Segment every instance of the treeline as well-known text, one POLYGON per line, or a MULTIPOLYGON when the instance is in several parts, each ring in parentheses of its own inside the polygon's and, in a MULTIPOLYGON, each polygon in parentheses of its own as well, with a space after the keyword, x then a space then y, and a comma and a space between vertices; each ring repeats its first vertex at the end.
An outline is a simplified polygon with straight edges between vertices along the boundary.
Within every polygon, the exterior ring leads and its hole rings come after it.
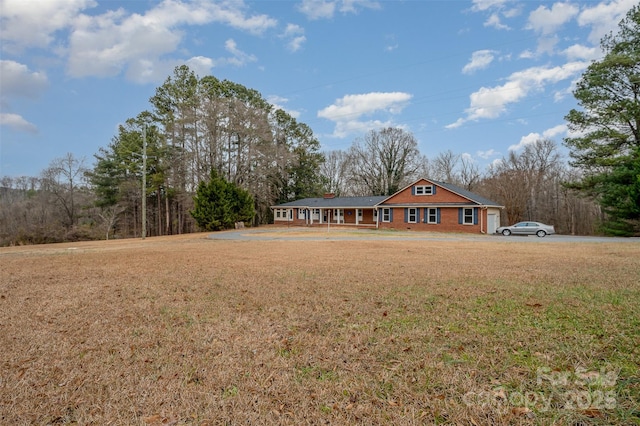
POLYGON ((512 152, 506 157, 492 164, 487 170, 481 171, 476 163, 467 156, 447 151, 430 160, 419 153, 416 142, 411 135, 399 129, 385 129, 381 131, 372 131, 361 140, 356 140, 349 150, 328 152, 321 166, 321 175, 327 191, 343 196, 378 195, 390 195, 420 177, 451 183, 490 199, 506 207, 502 216, 503 225, 525 220, 535 220, 555 225, 557 232, 576 235, 590 235, 598 232, 604 216, 599 206, 592 199, 580 196, 578 192, 567 188, 566 183, 581 179, 579 172, 568 166, 566 159, 562 157, 555 142, 551 140, 539 140, 526 146, 520 153, 512 152))
POLYGON ((482 173, 470 158, 447 151, 430 160, 419 152, 417 142, 412 134, 398 128, 375 130, 354 141, 349 151, 320 152, 320 144, 309 127, 271 105, 256 91, 235 83, 210 76, 199 78, 186 66, 179 66, 150 99, 151 108, 121 125, 110 143, 99 150, 92 165, 70 153, 54 161, 37 177, 2 178, 0 185, 0 244, 9 245, 96 239, 140 237, 143 233, 142 220, 144 214, 145 235, 152 236, 191 233, 199 230, 192 214, 196 189, 214 174, 248 192, 253 198, 255 214, 251 226, 272 222, 270 206, 307 197, 321 196, 324 191, 341 195, 390 195, 417 178, 424 177, 456 184, 505 205, 504 221, 510 223, 525 219, 544 221, 555 225, 559 232, 578 234, 595 233, 601 212, 595 204, 566 189, 562 183, 570 179, 573 172, 559 155, 553 141, 540 141, 526 147, 521 154, 512 154, 482 173), (144 197, 142 191, 143 172, 145 183, 144 197))
POLYGON ((619 33, 606 35, 601 42, 604 58, 589 65, 573 92, 581 108, 570 110, 565 118, 574 136, 565 138, 565 145, 571 150, 569 163, 561 157, 554 141, 541 140, 528 145, 519 153, 512 152, 483 172, 469 157, 447 151, 430 160, 423 156, 413 135, 399 128, 375 130, 354 141, 347 151, 320 152, 320 144, 310 128, 280 109, 275 109, 255 90, 211 76, 199 78, 186 66, 179 66, 150 99, 151 108, 126 121, 108 146, 100 149, 91 168, 71 153, 53 161, 40 177, 5 177, 0 180, 0 245, 39 243, 88 239, 142 236, 142 217, 151 236, 188 233, 198 230, 193 216, 194 196, 200 184, 215 176, 248 193, 254 204, 253 226, 271 222, 270 206, 331 191, 339 195, 390 195, 420 176, 456 184, 505 206, 503 224, 534 219, 554 225, 559 233, 640 235, 640 11, 640 6, 634 6, 619 24, 619 33))
POLYGON ((148 235, 182 234, 197 231, 195 222, 189 213, 193 206, 193 196, 199 183, 209 178, 213 169, 221 177, 249 191, 254 199, 256 213, 253 224, 267 223, 271 217, 269 207, 275 204, 318 194, 323 190, 318 171, 324 156, 319 152, 320 144, 307 125, 298 122, 283 110, 275 109, 256 91, 226 80, 221 81, 211 76, 200 79, 186 66, 179 66, 150 99, 151 108, 126 121, 108 146, 95 155, 95 164, 89 169, 85 161, 68 154, 66 158, 57 160, 38 178, 2 178, 3 191, 0 203, 0 236, 2 244, 38 243, 83 238, 132 237, 141 235, 142 173, 146 177, 145 211, 148 222, 148 235))
MULTIPOLYGON (((229 123, 239 122, 239 118, 219 117, 220 126, 202 129, 205 122, 213 124, 210 117, 193 113, 189 119, 171 110, 165 110, 166 121, 157 120, 161 116, 146 112, 124 124, 107 148, 101 149, 92 168, 71 154, 53 161, 40 177, 3 178, 0 182, 0 244, 9 245, 99 239, 138 237, 142 235, 142 205, 146 207, 146 236, 188 233, 199 230, 192 215, 197 187, 215 175, 244 189, 253 198, 255 214, 252 225, 272 222, 271 205, 306 197, 321 196, 323 192, 332 192, 340 196, 375 195, 390 195, 421 176, 452 183, 505 205, 504 224, 523 220, 538 220, 555 225, 558 232, 573 234, 594 234, 603 214, 595 203, 566 188, 562 183, 576 179, 576 172, 567 166, 553 141, 542 140, 526 146, 520 154, 512 153, 483 172, 466 156, 447 151, 430 160, 420 153, 413 135, 401 129, 393 128, 372 131, 354 142, 349 150, 319 153, 317 142, 308 128, 280 111, 270 114, 277 119, 271 123, 268 110, 263 117, 269 131, 257 136, 248 119, 229 137, 229 123), (142 164, 146 167, 146 195, 142 200, 142 164), (163 132, 172 128, 171 139, 163 132)), ((162 88, 174 83, 170 79, 162 88)))

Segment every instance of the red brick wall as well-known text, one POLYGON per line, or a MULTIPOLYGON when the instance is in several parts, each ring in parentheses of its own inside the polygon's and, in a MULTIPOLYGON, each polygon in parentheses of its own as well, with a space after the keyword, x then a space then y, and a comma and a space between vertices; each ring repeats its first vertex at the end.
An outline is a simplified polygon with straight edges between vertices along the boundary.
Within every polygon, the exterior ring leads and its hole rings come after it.
MULTIPOLYGON (((467 199, 459 195, 453 193, 441 187, 436 187, 436 195, 412 195, 412 188, 411 186, 394 196, 385 202, 389 204, 412 203, 441 203, 464 202, 468 202, 467 199)), ((421 180, 416 185, 430 185, 430 183, 425 180, 421 180)))
MULTIPOLYGON (((420 231, 449 232, 481 233, 481 224, 482 230, 486 232, 487 211, 479 208, 478 225, 469 225, 459 224, 458 207, 440 208, 440 224, 414 223, 405 223, 404 208, 393 208, 393 222, 381 222, 378 228, 385 229, 412 230, 420 231)), ((424 209, 421 208, 420 215, 421 222, 423 219, 424 209)))

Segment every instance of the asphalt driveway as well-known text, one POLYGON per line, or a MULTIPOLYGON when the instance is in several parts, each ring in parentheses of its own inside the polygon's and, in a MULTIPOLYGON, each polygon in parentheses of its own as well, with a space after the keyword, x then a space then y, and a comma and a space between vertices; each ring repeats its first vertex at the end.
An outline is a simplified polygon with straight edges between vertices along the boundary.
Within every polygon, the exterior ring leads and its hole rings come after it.
POLYGON ((499 234, 489 235, 454 233, 439 233, 431 232, 341 228, 308 228, 298 227, 286 228, 266 227, 264 228, 248 228, 240 230, 223 231, 210 234, 208 238, 220 240, 257 241, 271 241, 275 240, 292 241, 328 241, 351 240, 379 240, 400 241, 404 240, 427 241, 479 241, 483 242, 492 241, 509 242, 546 243, 631 243, 640 244, 640 238, 631 238, 588 236, 551 235, 541 238, 534 236, 512 236, 506 237, 499 234))

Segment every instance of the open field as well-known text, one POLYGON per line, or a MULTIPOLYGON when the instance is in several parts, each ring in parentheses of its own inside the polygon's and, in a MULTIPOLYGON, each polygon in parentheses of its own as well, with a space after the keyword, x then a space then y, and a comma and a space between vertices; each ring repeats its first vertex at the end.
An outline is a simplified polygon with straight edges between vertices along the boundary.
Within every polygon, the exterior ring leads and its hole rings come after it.
POLYGON ((247 424, 380 424, 397 425, 430 424, 504 425, 511 424, 640 424, 640 244, 523 242, 486 238, 471 242, 447 240, 239 241, 211 240, 204 233, 184 236, 8 248, 0 248, 0 424, 192 425, 247 424))

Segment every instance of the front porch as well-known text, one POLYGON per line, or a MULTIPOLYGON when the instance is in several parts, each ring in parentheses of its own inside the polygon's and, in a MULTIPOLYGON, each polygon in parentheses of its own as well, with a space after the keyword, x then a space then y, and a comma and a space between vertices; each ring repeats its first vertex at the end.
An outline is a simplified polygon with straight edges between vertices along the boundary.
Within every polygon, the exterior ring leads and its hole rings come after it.
POLYGON ((298 207, 296 208, 283 208, 275 211, 274 220, 275 224, 280 224, 287 223, 291 225, 302 226, 342 225, 346 226, 365 227, 377 227, 377 209, 373 208, 320 208, 298 207))

